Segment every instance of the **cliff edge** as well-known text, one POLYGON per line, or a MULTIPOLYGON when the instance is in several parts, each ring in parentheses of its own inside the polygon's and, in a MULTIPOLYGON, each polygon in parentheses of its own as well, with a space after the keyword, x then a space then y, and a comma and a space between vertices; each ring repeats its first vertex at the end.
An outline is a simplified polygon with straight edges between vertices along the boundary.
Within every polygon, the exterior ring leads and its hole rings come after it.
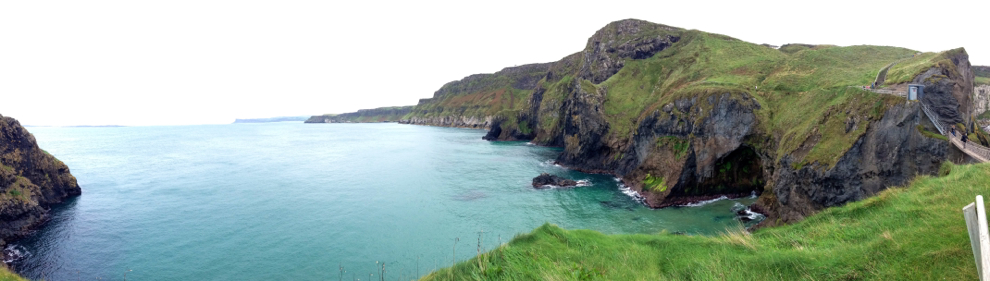
POLYGON ((64 202, 67 199, 81 194, 81 189, 65 164, 38 147, 35 139, 15 118, 0 116, 0 246, 29 233, 48 220, 50 206, 64 202))

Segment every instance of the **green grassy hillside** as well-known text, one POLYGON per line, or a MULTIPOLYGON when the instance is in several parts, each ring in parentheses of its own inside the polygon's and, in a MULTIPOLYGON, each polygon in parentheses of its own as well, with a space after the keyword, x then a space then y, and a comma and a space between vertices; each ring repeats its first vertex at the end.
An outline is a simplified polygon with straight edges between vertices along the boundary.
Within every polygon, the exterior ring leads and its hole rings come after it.
POLYGON ((28 280, 12 272, 5 266, 0 266, 0 281, 25 281, 28 280))
POLYGON ((749 234, 739 229, 730 229, 720 236, 690 236, 662 233, 651 235, 607 235, 587 230, 565 230, 552 225, 545 225, 528 234, 518 236, 503 246, 453 267, 439 270, 428 275, 422 280, 976 280, 976 269, 961 208, 974 200, 975 195, 990 195, 990 164, 943 167, 952 172, 942 177, 920 176, 907 187, 889 189, 874 197, 840 207, 831 208, 795 224, 762 230, 749 234))
POLYGON ((990 66, 972 66, 972 69, 975 76, 974 84, 979 85, 990 85, 990 66))
POLYGON ((875 94, 850 86, 863 86, 872 83, 880 69, 894 61, 910 57, 915 51, 896 47, 862 46, 837 47, 833 46, 789 45, 779 50, 720 35, 697 31, 684 32, 680 42, 648 59, 628 61, 623 69, 606 81, 596 86, 607 89, 607 98, 604 105, 612 136, 618 138, 628 138, 642 119, 664 105, 686 97, 701 97, 728 92, 745 92, 755 96, 765 110, 758 112, 764 132, 780 136, 777 157, 793 152, 809 139, 820 139, 812 143, 803 163, 832 164, 868 127, 860 125, 856 131, 844 132, 846 119, 873 120, 881 117, 886 107, 902 99, 875 94))

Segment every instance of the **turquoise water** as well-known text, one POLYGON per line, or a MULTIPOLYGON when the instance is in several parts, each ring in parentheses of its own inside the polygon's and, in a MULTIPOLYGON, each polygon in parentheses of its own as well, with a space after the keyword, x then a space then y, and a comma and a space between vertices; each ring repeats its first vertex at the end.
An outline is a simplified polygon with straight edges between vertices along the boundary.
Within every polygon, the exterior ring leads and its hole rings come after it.
POLYGON ((387 278, 407 280, 451 264, 454 251, 458 260, 471 258, 480 248, 490 249, 547 222, 571 229, 584 228, 609 233, 656 233, 664 230, 694 234, 714 234, 738 226, 730 209, 736 202, 751 203, 754 199, 724 200, 701 206, 651 210, 622 192, 613 177, 575 172, 550 164, 560 150, 534 146, 521 142, 488 142, 481 139, 485 131, 393 124, 324 124, 272 123, 161 127, 85 128, 29 128, 42 147, 67 163, 83 190, 83 195, 53 209, 53 219, 33 237, 15 243, 31 254, 13 266, 26 277, 53 280, 270 280, 338 280, 343 266, 346 278, 368 280, 369 273, 376 273, 376 262, 386 262, 387 278), (532 189, 531 179, 543 171, 590 182, 589 186, 566 189, 532 189))

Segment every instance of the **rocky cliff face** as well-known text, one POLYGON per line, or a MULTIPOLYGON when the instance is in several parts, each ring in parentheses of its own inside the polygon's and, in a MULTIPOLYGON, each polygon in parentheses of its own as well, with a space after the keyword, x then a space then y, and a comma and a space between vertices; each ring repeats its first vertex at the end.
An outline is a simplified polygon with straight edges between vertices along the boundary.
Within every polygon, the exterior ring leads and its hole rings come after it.
MULTIPOLYGON (((762 225, 793 222, 824 208, 862 199, 889 187, 904 184, 914 175, 935 173, 947 154, 948 143, 923 136, 917 127, 923 121, 919 103, 905 103, 897 98, 850 90, 847 85, 860 82, 834 82, 814 73, 837 73, 842 70, 808 68, 809 51, 831 56, 825 60, 850 60, 848 52, 828 46, 813 46, 780 51, 761 47, 742 54, 761 58, 753 63, 743 64, 721 73, 694 66, 716 60, 719 53, 750 47, 735 41, 730 37, 686 35, 679 29, 633 20, 612 23, 589 39, 585 50, 555 63, 533 90, 526 108, 513 115, 496 116, 485 140, 530 140, 536 144, 565 147, 556 161, 563 165, 582 171, 617 175, 628 186, 640 192, 651 207, 664 207, 720 196, 741 196, 761 194, 757 206, 770 216, 762 225), (806 114, 787 101, 806 102, 813 95, 822 96, 824 109, 808 109, 806 114), (720 75, 738 80, 740 76, 758 77, 744 85, 706 81, 720 75), (651 69, 639 61, 657 56, 650 61, 660 66, 651 69), (794 114, 798 121, 780 120, 778 114, 794 114), (633 125, 630 131, 622 128, 618 121, 633 125), (710 49, 721 44, 732 44, 726 49, 710 49), (620 91, 633 91, 633 96, 622 96, 620 91), (633 112, 608 110, 612 108, 627 108, 633 112), (695 42, 680 43, 685 36, 695 42), (636 70, 622 70, 632 63, 636 70), (801 132, 789 126, 805 126, 801 132), (687 47, 683 44, 696 44, 702 47, 687 47), (647 95, 650 99, 634 100, 647 95), (766 60, 766 66, 755 65, 766 60)), ((973 80, 965 51, 955 50, 948 52, 946 60, 917 75, 914 82, 927 84, 925 102, 945 112, 945 121, 960 121, 969 117, 968 96, 973 80)), ((895 60, 913 55, 914 51, 893 48, 880 50, 890 53, 861 67, 865 69, 879 69, 895 60)), ((849 51, 868 53, 874 50, 849 51)))
POLYGON ((978 116, 984 113, 990 109, 990 85, 980 85, 974 87, 973 104, 973 115, 978 116))
POLYGON ((11 240, 26 235, 46 221, 51 206, 62 202, 71 197, 81 195, 81 189, 65 164, 38 147, 34 137, 14 119, 0 115, 0 244, 5 244, 11 240))
POLYGON ((864 199, 892 186, 904 186, 915 176, 921 174, 935 174, 948 155, 949 146, 946 142, 921 135, 916 127, 924 122, 918 102, 893 106, 887 110, 882 119, 870 123, 865 135, 859 138, 849 150, 844 153, 833 167, 814 165, 795 167, 791 156, 786 156, 770 170, 763 172, 769 176, 772 193, 761 197, 757 205, 768 211, 769 217, 761 225, 775 225, 799 220, 822 209, 864 199))
POLYGON ((947 52, 947 60, 940 62, 915 78, 912 83, 925 84, 923 102, 939 115, 942 123, 947 124, 955 124, 960 123, 969 125, 975 105, 972 98, 974 91, 974 75, 970 67, 967 53, 963 49, 958 49, 947 52))
POLYGON ((490 74, 476 74, 457 81, 449 82, 435 92, 432 98, 421 99, 412 111, 402 118, 404 123, 424 125, 489 129, 492 123, 501 116, 513 116, 524 107, 535 86, 544 76, 550 68, 552 64, 543 63, 504 68, 500 71, 490 74))

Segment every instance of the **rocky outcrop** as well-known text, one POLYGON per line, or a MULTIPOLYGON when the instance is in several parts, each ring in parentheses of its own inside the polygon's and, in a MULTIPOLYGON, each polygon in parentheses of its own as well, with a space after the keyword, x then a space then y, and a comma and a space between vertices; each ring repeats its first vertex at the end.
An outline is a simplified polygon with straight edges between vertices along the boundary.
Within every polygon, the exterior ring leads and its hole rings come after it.
POLYGON ((672 45, 681 38, 671 34, 655 32, 656 30, 677 31, 681 29, 638 20, 630 19, 612 23, 596 32, 588 41, 583 54, 583 62, 580 72, 581 77, 596 84, 604 81, 616 73, 624 66, 625 60, 630 59, 643 59, 648 58, 672 45))
POLYGON ((944 124, 955 124, 960 123, 969 125, 974 107, 972 96, 974 92, 974 76, 970 68, 970 64, 967 53, 962 48, 946 52, 946 59, 926 71, 913 79, 913 83, 925 85, 922 101, 940 117, 940 121, 944 124))
POLYGON ((61 203, 70 198, 81 194, 81 189, 65 164, 38 147, 34 137, 14 119, 0 115, 0 245, 28 234, 48 219, 50 206, 61 203))
POLYGON ((644 193, 648 204, 655 207, 663 207, 683 203, 676 198, 696 198, 702 200, 715 196, 726 195, 733 198, 761 192, 764 182, 763 167, 767 157, 756 153, 751 144, 746 144, 747 138, 760 138, 756 128, 757 122, 756 111, 761 109, 761 105, 747 93, 715 92, 701 92, 690 98, 679 99, 666 105, 641 122, 631 144, 626 148, 613 171, 629 179, 661 178, 660 186, 649 186, 635 182, 626 184, 644 193))
POLYGON ((578 185, 578 182, 573 180, 563 178, 558 176, 545 173, 540 173, 542 174, 536 177, 532 181, 532 186, 539 189, 553 187, 570 187, 578 185))

